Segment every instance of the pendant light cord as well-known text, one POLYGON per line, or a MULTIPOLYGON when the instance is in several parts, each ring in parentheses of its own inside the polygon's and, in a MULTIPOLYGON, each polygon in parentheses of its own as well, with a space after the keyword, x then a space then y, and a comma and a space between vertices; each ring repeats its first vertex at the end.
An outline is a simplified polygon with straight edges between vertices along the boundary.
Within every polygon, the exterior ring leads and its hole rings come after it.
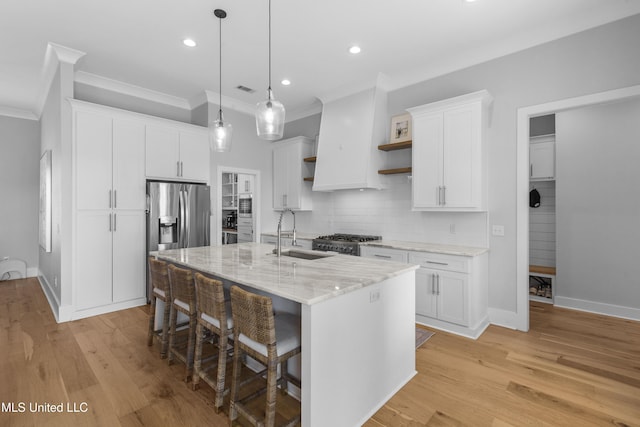
POLYGON ((269 92, 269 98, 271 97, 270 92, 271 94, 271 0, 269 0, 268 5, 269 8, 268 13, 268 21, 269 39, 268 37, 269 47, 268 51, 269 57, 269 80, 268 84, 269 92))
POLYGON ((222 121, 222 99, 221 101, 222 93, 222 40, 221 42, 222 32, 221 28, 222 22, 222 18, 219 18, 219 120, 222 121))

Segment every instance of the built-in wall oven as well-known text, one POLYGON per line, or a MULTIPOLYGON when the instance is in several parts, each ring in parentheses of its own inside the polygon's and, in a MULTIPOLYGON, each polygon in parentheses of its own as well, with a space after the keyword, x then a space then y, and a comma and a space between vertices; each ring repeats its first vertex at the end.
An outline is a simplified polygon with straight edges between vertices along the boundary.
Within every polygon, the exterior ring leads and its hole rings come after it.
POLYGON ((238 217, 252 217, 252 194, 240 194, 238 201, 238 217))

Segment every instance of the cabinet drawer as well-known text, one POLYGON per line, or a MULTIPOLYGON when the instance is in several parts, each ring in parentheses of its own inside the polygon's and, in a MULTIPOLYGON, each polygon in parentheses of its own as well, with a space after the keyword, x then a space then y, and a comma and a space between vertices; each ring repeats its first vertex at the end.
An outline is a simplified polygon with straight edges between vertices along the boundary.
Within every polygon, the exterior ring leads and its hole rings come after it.
POLYGON ((362 257, 374 258, 379 259, 407 263, 407 252, 400 250, 384 248, 367 246, 362 246, 360 249, 360 253, 362 257))
POLYGON ((468 273, 470 269, 469 266, 469 259, 461 256, 423 252, 409 252, 409 263, 418 264, 422 267, 431 269, 435 269, 447 271, 453 271, 457 272, 468 273))
POLYGON ((238 217, 237 222, 238 226, 252 226, 253 224, 253 219, 248 217, 238 217))

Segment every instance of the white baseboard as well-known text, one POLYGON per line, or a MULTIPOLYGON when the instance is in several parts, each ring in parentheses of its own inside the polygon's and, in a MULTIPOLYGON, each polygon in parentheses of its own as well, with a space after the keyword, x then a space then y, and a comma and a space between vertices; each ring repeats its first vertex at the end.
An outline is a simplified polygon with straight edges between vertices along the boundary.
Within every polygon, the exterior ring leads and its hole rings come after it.
POLYGON ((494 308, 489 308, 488 311, 490 322, 491 324, 515 330, 518 330, 518 316, 516 312, 494 308))
POLYGON ((76 320, 89 317, 135 307, 146 305, 147 303, 146 297, 126 301, 82 310, 76 310, 70 313, 70 318, 67 320, 76 320))
POLYGON ((65 320, 61 320, 59 316, 59 312, 60 304, 57 298, 45 276, 38 271, 37 277, 43 291, 52 311, 57 323, 65 320))
POLYGON ((476 340, 486 329, 490 324, 488 316, 486 317, 473 327, 466 327, 417 314, 415 322, 418 324, 426 326, 476 340))
POLYGON ((554 303, 555 306, 565 308, 610 316, 615 317, 633 320, 640 321, 640 309, 603 303, 565 297, 555 296, 554 303))

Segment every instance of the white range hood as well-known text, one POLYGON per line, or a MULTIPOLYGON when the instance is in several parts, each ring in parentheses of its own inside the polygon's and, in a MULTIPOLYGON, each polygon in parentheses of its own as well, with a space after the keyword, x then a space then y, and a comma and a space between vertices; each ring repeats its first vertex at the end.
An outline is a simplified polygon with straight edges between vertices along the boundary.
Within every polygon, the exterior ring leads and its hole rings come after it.
POLYGON ((388 140, 389 118, 387 114, 387 92, 381 86, 379 78, 375 86, 345 97, 324 102, 322 113, 313 186, 313 191, 326 191, 356 189, 379 189, 383 188, 378 170, 381 164, 381 152, 376 148, 388 140))

